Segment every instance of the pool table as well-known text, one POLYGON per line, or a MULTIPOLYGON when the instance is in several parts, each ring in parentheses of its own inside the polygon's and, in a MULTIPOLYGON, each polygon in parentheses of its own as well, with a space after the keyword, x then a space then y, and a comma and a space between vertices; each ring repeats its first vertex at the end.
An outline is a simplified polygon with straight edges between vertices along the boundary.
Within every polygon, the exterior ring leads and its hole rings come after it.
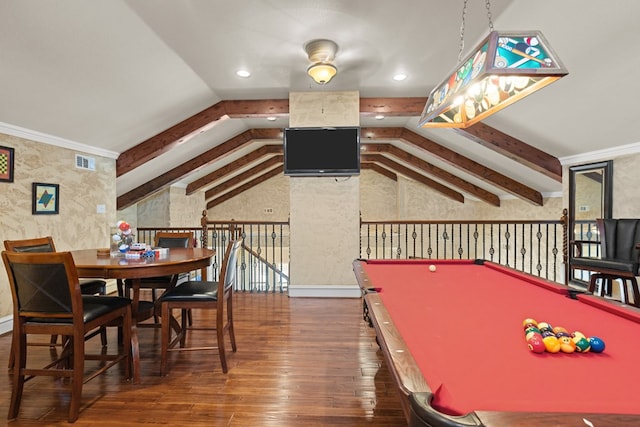
POLYGON ((487 261, 471 260, 354 260, 353 265, 358 283, 363 292, 365 316, 376 330, 376 338, 399 391, 409 426, 640 426, 640 310, 579 291, 487 261), (523 322, 527 317, 603 339, 606 346, 603 352, 561 353, 532 353, 525 342, 523 322))

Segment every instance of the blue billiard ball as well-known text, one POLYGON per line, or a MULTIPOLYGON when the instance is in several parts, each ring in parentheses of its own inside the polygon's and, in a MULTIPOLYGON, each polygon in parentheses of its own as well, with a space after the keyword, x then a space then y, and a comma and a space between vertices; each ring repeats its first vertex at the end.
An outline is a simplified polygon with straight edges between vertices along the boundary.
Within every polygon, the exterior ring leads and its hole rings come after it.
POLYGON ((605 344, 603 340, 598 337, 595 336, 589 337, 590 349, 593 352, 599 353, 603 352, 605 348, 605 344))

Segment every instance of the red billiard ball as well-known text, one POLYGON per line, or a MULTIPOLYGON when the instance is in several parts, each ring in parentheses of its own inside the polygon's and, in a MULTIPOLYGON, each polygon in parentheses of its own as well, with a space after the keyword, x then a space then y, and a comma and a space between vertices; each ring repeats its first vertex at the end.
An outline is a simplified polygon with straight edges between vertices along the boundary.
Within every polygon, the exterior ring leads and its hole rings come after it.
POLYGON ((605 344, 603 340, 598 337, 594 336, 593 336, 589 338, 590 349, 592 352, 599 353, 603 352, 605 348, 605 344))
POLYGON ((545 343, 544 342, 541 336, 537 335, 532 335, 527 341, 527 343, 529 350, 535 353, 543 353, 546 349, 545 343))

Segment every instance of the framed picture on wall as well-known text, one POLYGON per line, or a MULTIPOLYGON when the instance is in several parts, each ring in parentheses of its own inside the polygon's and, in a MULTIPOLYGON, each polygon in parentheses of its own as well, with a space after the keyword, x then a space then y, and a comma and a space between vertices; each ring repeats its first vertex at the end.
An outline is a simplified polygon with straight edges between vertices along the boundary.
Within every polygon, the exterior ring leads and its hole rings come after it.
POLYGON ((0 182, 13 182, 14 170, 14 149, 10 147, 6 147, 0 146, 0 182))
POLYGON ((32 206, 32 214, 59 214, 59 184, 37 183, 33 183, 32 186, 33 199, 32 206))

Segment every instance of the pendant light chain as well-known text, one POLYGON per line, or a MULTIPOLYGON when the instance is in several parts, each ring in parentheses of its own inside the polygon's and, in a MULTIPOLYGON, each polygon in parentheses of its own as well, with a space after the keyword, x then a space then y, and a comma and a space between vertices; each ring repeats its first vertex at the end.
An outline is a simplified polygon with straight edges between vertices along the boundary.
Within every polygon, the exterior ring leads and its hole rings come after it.
MULTIPOLYGON (((461 61, 464 48, 464 43, 465 21, 467 8, 467 4, 468 0, 464 0, 463 6, 461 23, 460 28, 460 37, 458 59, 458 64, 461 61)), ((485 5, 487 12, 488 24, 489 28, 489 32, 494 32, 494 27, 492 17, 491 9, 490 0, 486 0, 485 5)))
POLYGON ((491 9, 490 0, 486 0, 487 17, 488 19, 489 27, 489 31, 492 32, 494 31, 494 27, 493 25, 491 9))
POLYGON ((459 46, 458 61, 456 62, 460 63, 462 56, 462 55, 464 48, 464 41, 465 23, 465 19, 467 7, 467 1, 469 0, 464 0, 461 23, 460 28, 460 39, 459 46))

